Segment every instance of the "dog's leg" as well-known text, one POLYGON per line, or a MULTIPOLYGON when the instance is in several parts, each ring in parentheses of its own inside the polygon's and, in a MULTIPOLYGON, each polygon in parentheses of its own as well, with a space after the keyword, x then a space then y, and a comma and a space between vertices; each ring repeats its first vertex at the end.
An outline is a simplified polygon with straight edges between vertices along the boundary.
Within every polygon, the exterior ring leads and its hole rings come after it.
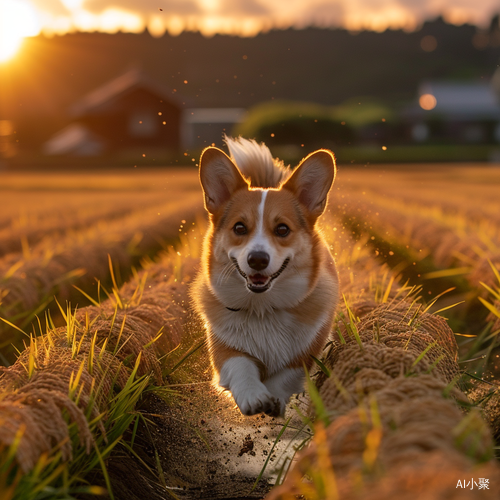
POLYGON ((285 409, 291 395, 302 392, 304 389, 304 370, 301 368, 287 368, 270 377, 270 378, 264 381, 264 384, 272 395, 277 399, 278 403, 274 415, 284 416, 285 409))
POLYGON ((279 408, 279 402, 261 381, 258 365, 250 358, 244 355, 231 357, 225 361, 220 371, 219 385, 231 392, 241 412, 245 415, 251 415, 264 412, 264 413, 275 414, 279 408))

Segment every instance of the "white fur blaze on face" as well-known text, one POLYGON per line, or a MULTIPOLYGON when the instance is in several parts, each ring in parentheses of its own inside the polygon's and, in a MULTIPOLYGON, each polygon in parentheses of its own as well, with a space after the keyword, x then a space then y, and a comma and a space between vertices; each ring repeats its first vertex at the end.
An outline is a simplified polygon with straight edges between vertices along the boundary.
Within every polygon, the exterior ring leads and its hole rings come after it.
POLYGON ((268 194, 268 190, 262 190, 262 196, 258 208, 255 234, 249 241, 244 250, 242 257, 242 262, 239 264, 244 266, 244 269, 247 274, 251 274, 255 272, 248 266, 247 259, 248 255, 252 252, 259 251, 264 251, 270 255, 270 261, 269 266, 272 266, 273 258, 272 252, 273 248, 265 234, 264 225, 264 214, 266 199, 268 194))
POLYGON ((304 389, 304 370, 299 368, 286 368, 264 381, 264 384, 272 395, 278 400, 279 406, 279 415, 283 417, 286 406, 292 394, 296 394, 302 392, 304 389))
POLYGON ((257 229, 255 240, 256 240, 256 244, 259 244, 259 240, 264 238, 263 230, 264 226, 264 212, 265 204, 268 192, 267 190, 263 190, 262 193, 261 201, 258 208, 258 212, 257 229))
POLYGON ((257 414, 262 412, 276 415, 279 411, 279 403, 271 393, 261 381, 258 368, 254 362, 248 358, 243 356, 237 356, 229 359, 225 362, 220 372, 219 385, 232 393, 234 399, 242 414, 247 415, 257 414))
POLYGON ((253 236, 238 255, 238 264, 248 277, 255 274, 260 274, 269 276, 276 272, 282 263, 278 264, 278 260, 275 249, 265 232, 265 226, 264 222, 266 201, 269 190, 261 189, 262 196, 257 209, 257 218, 255 228, 255 232, 253 236), (269 263, 266 269, 261 271, 256 271, 249 266, 248 261, 248 257, 253 252, 266 252, 269 256, 269 263))

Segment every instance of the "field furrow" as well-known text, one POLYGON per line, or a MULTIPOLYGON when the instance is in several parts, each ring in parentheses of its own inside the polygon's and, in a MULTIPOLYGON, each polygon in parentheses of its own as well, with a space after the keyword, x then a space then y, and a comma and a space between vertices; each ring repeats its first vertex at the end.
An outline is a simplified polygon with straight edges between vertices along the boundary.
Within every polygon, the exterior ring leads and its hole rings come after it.
POLYGON ((360 199, 384 198, 387 204, 393 202, 409 206, 414 205, 420 210, 432 210, 461 219, 478 222, 482 224, 495 223, 498 228, 500 217, 498 206, 498 186, 500 182, 500 173, 498 169, 481 166, 454 167, 439 165, 416 168, 389 169, 385 171, 376 170, 352 171, 343 176, 343 189, 354 194, 360 199))
POLYGON ((463 275, 472 287, 479 289, 481 281, 491 286, 497 281, 491 266, 500 267, 500 239, 497 231, 489 233, 484 227, 468 224, 461 224, 459 219, 453 222, 438 219, 430 214, 411 206, 407 207, 402 206, 392 207, 366 201, 348 197, 342 209, 345 213, 346 223, 364 230, 370 230, 386 241, 400 247, 406 247, 413 259, 420 260, 429 256, 437 268, 444 271, 449 270, 448 276, 463 275))
MULTIPOLYGON (((179 200, 164 204, 160 212, 155 211, 146 217, 140 213, 131 215, 121 220, 102 223, 90 228, 76 232, 56 241, 51 245, 40 244, 27 259, 18 254, 17 259, 11 256, 0 262, 1 275, 0 284, 0 316, 18 325, 24 325, 45 308, 55 294, 61 302, 77 295, 73 287, 75 285, 89 293, 94 289, 97 281, 109 282, 110 260, 116 272, 129 272, 132 265, 137 265, 146 255, 152 255, 173 242, 193 223, 200 214, 202 205, 198 193, 184 196, 179 200)), ((2 347, 10 345, 14 339, 2 333, 2 347)), ((4 332, 6 327, 1 327, 0 332, 4 332)))
POLYGON ((160 392, 166 365, 161 362, 162 357, 178 345, 187 313, 187 282, 193 275, 197 260, 186 256, 183 260, 181 270, 173 252, 157 264, 149 267, 120 289, 115 289, 113 299, 75 311, 67 308, 66 325, 58 328, 50 327, 44 335, 32 339, 29 345, 13 365, 0 371, 0 418, 4 424, 0 433, 0 491, 8 486, 14 498, 35 498, 39 481, 44 481, 56 495, 68 496, 78 491, 89 493, 104 492, 103 488, 85 488, 85 476, 101 465, 106 473, 104 461, 117 445, 125 449, 129 446, 122 434, 135 422, 136 428, 140 417, 135 408, 143 393, 156 387, 160 392))
MULTIPOLYGON (((262 415, 242 417, 231 396, 213 385, 202 325, 191 309, 189 285, 198 270, 202 226, 202 196, 192 171, 161 205, 161 190, 153 190, 138 207, 122 197, 151 185, 154 176, 111 181, 121 190, 115 204, 83 209, 75 202, 67 217, 48 216, 25 224, 21 248, 0 258, 0 315, 13 324, 28 324, 36 314, 44 318, 27 345, 11 366, 0 368, 0 418, 5 424, 0 432, 0 497, 38 500, 40 483, 63 498, 112 493, 116 500, 145 495, 154 500, 169 498, 263 498, 291 500, 298 495, 320 499, 334 498, 378 500, 382 498, 447 496, 456 489, 457 478, 479 481, 500 475, 497 453, 500 436, 499 342, 500 288, 500 224, 494 216, 496 182, 500 184, 500 172, 455 170, 453 179, 444 171, 341 172, 320 227, 336 261, 342 293, 329 344, 307 381, 307 393, 292 398, 283 421, 262 415), (63 323, 54 324, 54 305, 46 306, 56 294, 63 323), (461 198, 468 194, 471 206, 461 207, 461 198), (94 305, 74 309, 77 302, 94 305)), ((0 331, 3 343, 22 340, 14 326, 5 324, 0 331)), ((496 498, 494 490, 469 493, 470 499, 496 498)), ((11 228, 0 233, 13 241, 20 235, 11 228)), ((100 184, 84 176, 78 181, 100 184)))
MULTIPOLYGON (((350 297, 340 308, 331 345, 324 353, 321 364, 309 388, 316 418, 310 445, 298 453, 282 484, 275 488, 268 497, 273 500, 291 500, 300 496, 318 498, 318 491, 327 491, 335 498, 355 499, 360 498, 380 499, 419 495, 425 497, 448 491, 456 486, 456 476, 470 476, 477 484, 483 477, 497 477, 500 473, 500 467, 494 457, 494 439, 477 406, 482 406, 496 438, 500 438, 500 395, 496 387, 461 376, 461 369, 457 363, 458 349, 454 334, 441 316, 429 313, 434 303, 425 304, 419 296, 420 287, 401 286, 395 269, 381 297, 378 287, 368 289, 367 284, 386 266, 379 251, 376 259, 370 236, 354 230, 359 240, 350 245, 348 236, 353 234, 351 223, 344 226, 332 219, 333 228, 342 234, 340 244, 364 254, 360 260, 338 256, 337 264, 346 289, 346 275, 351 277, 347 287, 350 297), (360 274, 353 272, 358 261, 360 274), (352 299, 358 295, 364 298, 361 302, 352 299)), ((469 498, 495 498, 494 492, 475 492, 469 498)))
MULTIPOLYGON (((32 253, 36 245, 43 240, 49 240, 46 246, 63 237, 67 233, 79 231, 101 223, 108 223, 114 220, 121 219, 131 214, 141 212, 145 214, 149 211, 160 211, 165 203, 164 196, 158 196, 151 200, 144 201, 140 206, 133 206, 130 202, 118 203, 105 207, 92 205, 84 209, 80 207, 75 210, 61 212, 44 217, 20 217, 13 220, 0 229, 0 258, 11 253, 32 253)), ((169 195, 171 202, 173 197, 169 195)), ((179 199, 182 194, 178 194, 179 199)))

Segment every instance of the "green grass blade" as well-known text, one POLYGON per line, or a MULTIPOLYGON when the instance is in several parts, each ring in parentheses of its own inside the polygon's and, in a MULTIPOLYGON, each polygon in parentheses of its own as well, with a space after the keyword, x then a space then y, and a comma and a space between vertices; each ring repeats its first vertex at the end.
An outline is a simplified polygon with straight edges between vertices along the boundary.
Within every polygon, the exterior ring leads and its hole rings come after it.
POLYGON ((289 417, 278 434, 274 442, 263 466, 257 478, 254 483, 250 493, 253 492, 262 478, 265 471, 272 456, 275 448, 281 437, 285 431, 292 417, 289 417))
POLYGON ((437 344, 437 342, 435 341, 426 346, 426 347, 414 361, 412 364, 412 367, 414 367, 420 362, 430 349, 434 348, 437 344))
POLYGON ((315 408, 317 418, 323 421, 326 428, 330 424, 330 420, 329 415, 320 396, 319 392, 316 386, 310 377, 306 367, 304 368, 306 375, 306 383, 308 391, 312 401, 315 408))
POLYGON ((331 373, 329 369, 325 366, 323 362, 314 356, 312 355, 310 355, 311 357, 321 370, 327 377, 330 377, 331 373))
POLYGON ((112 492, 112 489, 110 480, 105 463, 99 450, 98 446, 94 446, 94 449, 96 453, 96 455, 100 464, 101 468, 103 474, 107 489, 107 492, 111 500, 114 500, 114 496, 112 492))
POLYGON ((478 297, 478 298, 483 305, 491 312, 496 316, 499 318, 500 318, 500 311, 492 304, 488 302, 484 299, 482 297, 478 297))
POLYGON ((164 373, 164 377, 168 376, 170 375, 180 367, 188 358, 200 349, 206 345, 206 339, 204 339, 201 341, 189 350, 171 369, 164 373))

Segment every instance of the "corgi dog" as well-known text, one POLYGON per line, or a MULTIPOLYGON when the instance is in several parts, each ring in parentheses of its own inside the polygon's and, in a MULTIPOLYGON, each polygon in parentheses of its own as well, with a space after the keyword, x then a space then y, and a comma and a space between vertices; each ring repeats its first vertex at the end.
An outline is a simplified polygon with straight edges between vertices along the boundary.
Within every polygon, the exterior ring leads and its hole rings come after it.
POLYGON ((208 147, 202 152, 199 174, 210 222, 203 245, 201 270, 194 283, 193 295, 195 306, 206 326, 208 347, 216 381, 223 389, 229 390, 243 415, 251 415, 263 412, 273 416, 282 416, 291 395, 304 391, 305 367, 311 368, 314 356, 319 356, 331 330, 339 293, 339 283, 334 260, 317 227, 318 217, 323 213, 336 172, 335 157, 329 150, 319 150, 306 157, 293 171, 272 157, 267 147, 252 140, 226 138, 230 157, 218 148, 208 147))

